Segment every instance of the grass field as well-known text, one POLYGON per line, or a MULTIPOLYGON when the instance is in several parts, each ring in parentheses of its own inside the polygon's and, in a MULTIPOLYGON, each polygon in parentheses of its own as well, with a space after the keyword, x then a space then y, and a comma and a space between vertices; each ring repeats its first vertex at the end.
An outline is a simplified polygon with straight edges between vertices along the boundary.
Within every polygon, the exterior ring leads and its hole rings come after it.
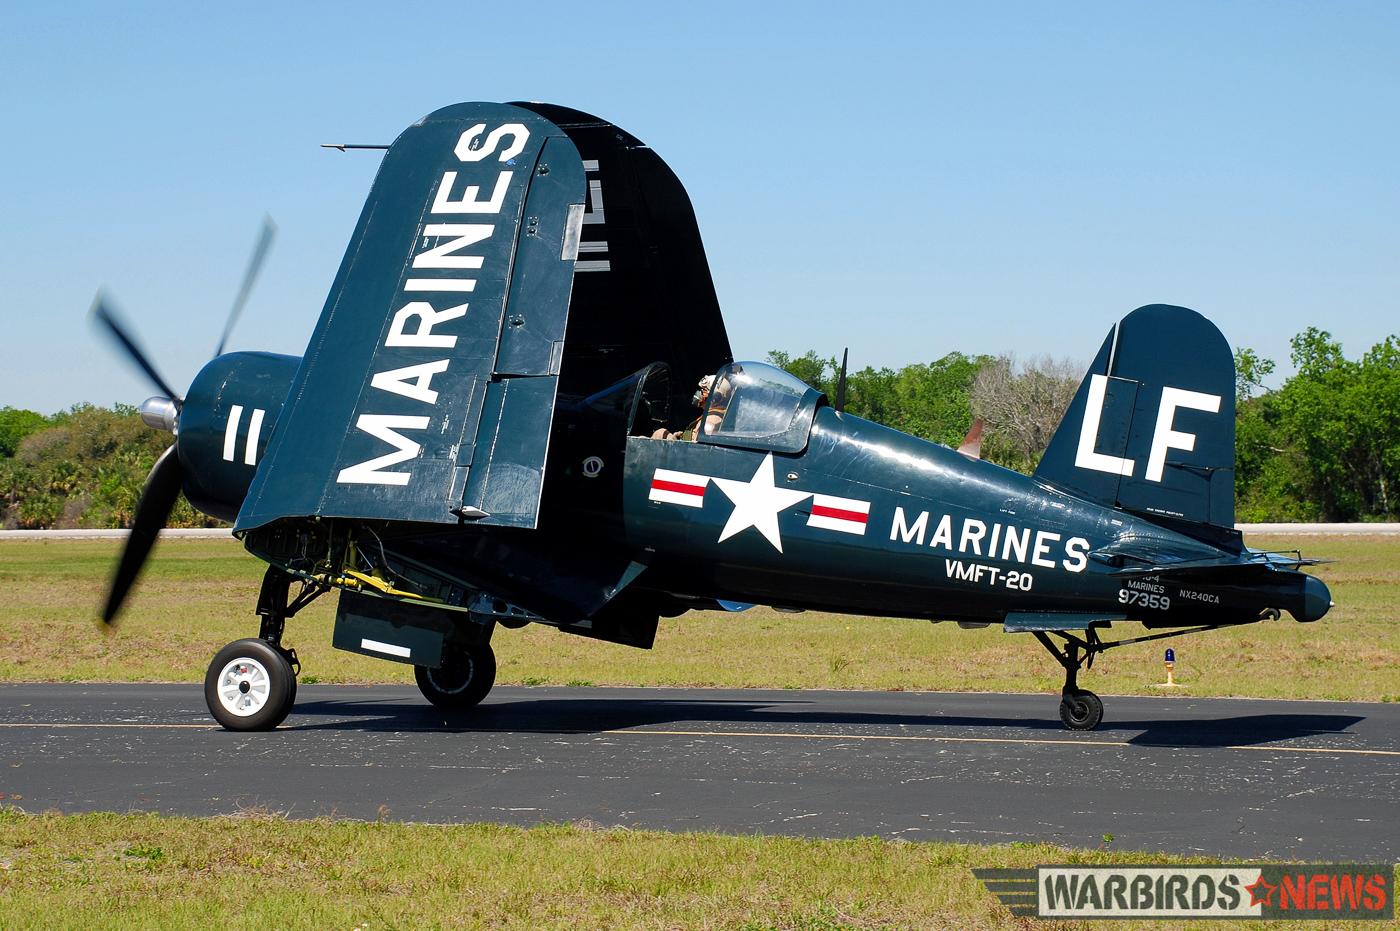
MULTIPOLYGON (((696 613, 663 622, 652 652, 591 641, 534 625, 518 631, 499 629, 494 640, 501 684, 625 685, 938 690, 1059 691, 1062 673, 1029 636, 895 619, 873 619, 814 613, 790 616, 758 608, 742 614, 696 613)), ((234 541, 174 539, 162 542, 115 635, 100 629, 93 618, 118 548, 114 540, 0 541, 0 583, 7 593, 0 606, 0 681, 199 681, 213 653, 228 641, 256 634, 257 621, 252 612, 263 567, 234 541)), ((1250 544, 1275 548, 1302 545, 1308 553, 1338 560, 1317 570, 1331 587, 1338 606, 1322 621, 1308 626, 1285 620, 1154 644, 1128 646, 1102 655, 1080 683, 1103 694, 1163 694, 1162 647, 1176 648, 1178 694, 1400 701, 1400 624, 1393 611, 1400 596, 1400 537, 1253 539, 1250 544)), ((333 650, 329 644, 335 597, 327 596, 290 621, 286 640, 302 657, 304 682, 412 682, 410 667, 333 650)), ((1140 632, 1136 625, 1119 625, 1113 632, 1125 636, 1140 632)))
MULTIPOLYGON (((878 839, 828 840, 602 830, 581 824, 526 829, 493 825, 415 825, 337 821, 288 821, 266 816, 191 819, 141 815, 32 816, 0 809, 0 926, 6 929, 111 928, 206 929, 212 927, 378 929, 409 928, 719 928, 824 931, 847 928, 989 929, 998 928, 1088 928, 1084 923, 1035 922, 1011 917, 971 874, 972 867, 1030 867, 1040 863, 1141 863, 1143 855, 1112 851, 1074 852, 1046 845, 1020 844, 994 847, 878 839)), ((1113 930, 1215 927, 1219 924, 1114 921, 1113 930)), ((1208 862, 1152 855, 1153 862, 1208 862)), ((1236 921, 1231 928, 1259 926, 1236 921)))

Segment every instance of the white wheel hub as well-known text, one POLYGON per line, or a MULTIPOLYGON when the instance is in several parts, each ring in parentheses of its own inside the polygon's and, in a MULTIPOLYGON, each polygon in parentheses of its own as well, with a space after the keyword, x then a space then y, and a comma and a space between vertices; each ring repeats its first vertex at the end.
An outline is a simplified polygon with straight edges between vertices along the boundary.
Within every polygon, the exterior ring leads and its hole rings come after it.
POLYGON ((220 673, 217 685, 217 695, 224 708, 233 714, 242 717, 250 716, 261 710, 266 703, 270 692, 271 680, 267 668, 259 661, 250 657, 239 657, 229 662, 220 673))

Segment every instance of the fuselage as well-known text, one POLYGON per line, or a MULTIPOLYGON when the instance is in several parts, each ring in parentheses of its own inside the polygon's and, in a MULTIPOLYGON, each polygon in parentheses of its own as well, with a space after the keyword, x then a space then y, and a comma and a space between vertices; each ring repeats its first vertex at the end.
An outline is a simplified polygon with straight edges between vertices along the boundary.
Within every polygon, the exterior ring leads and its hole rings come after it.
POLYGON ((639 583, 698 597, 865 614, 970 621, 1000 621, 1010 612, 1100 612, 1163 626, 1255 620, 1265 608, 1294 608, 1307 578, 1298 572, 1276 572, 1271 584, 1240 585, 1220 579, 1169 579, 1159 573, 1134 573, 1097 555, 1124 539, 1175 555, 1178 560, 1229 560, 1238 556, 1130 514, 1075 498, 1013 471, 824 406, 816 412, 807 448, 796 455, 720 447, 695 442, 628 439, 624 508, 626 545, 646 553, 650 567, 639 583), (754 523, 736 527, 731 522, 741 506, 724 490, 738 485, 765 490, 770 474, 776 493, 755 489, 753 514, 740 512, 739 519, 774 517, 777 541, 754 523))

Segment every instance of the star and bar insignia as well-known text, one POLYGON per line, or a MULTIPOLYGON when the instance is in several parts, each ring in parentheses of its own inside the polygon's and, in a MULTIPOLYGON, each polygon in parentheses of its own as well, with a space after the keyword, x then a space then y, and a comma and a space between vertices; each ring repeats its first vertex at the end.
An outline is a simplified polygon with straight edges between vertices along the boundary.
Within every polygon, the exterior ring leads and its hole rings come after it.
POLYGON ((776 486, 773 456, 770 452, 747 481, 658 468, 654 474, 648 496, 650 501, 697 508, 703 507, 706 489, 712 482, 733 505, 733 509, 717 541, 722 542, 749 528, 755 528, 779 553, 783 551, 778 522, 779 513, 807 499, 812 499, 807 520, 808 527, 864 536, 869 517, 871 502, 776 486))

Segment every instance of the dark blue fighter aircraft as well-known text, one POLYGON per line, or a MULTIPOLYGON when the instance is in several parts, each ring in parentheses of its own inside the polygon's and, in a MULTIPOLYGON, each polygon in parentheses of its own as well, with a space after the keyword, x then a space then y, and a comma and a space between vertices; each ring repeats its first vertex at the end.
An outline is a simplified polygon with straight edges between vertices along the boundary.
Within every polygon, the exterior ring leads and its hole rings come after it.
POLYGON ((1112 646, 1291 616, 1310 623, 1330 609, 1328 588, 1298 569, 1308 560, 1246 549, 1234 527, 1234 370, 1230 348, 1212 323, 1181 306, 1143 306, 1112 327, 1034 475, 1024 476, 978 459, 974 442, 956 451, 844 413, 820 392, 768 364, 734 363, 690 203, 677 179, 649 147, 607 121, 555 105, 467 103, 440 109, 408 128, 388 149, 304 357, 240 351, 215 356, 181 400, 160 378, 101 300, 95 314, 163 391, 143 406, 144 419, 177 435, 151 475, 102 616, 112 623, 180 492, 203 512, 230 521, 249 551, 269 564, 257 605, 259 636, 229 644, 211 662, 204 687, 211 714, 228 729, 275 728, 292 707, 299 662, 283 641, 285 621, 322 592, 339 590, 334 646, 412 665, 426 699, 447 710, 479 703, 494 683, 493 631, 530 624, 648 649, 660 619, 692 610, 757 604, 1003 627, 1038 641, 1066 671, 1060 718, 1074 730, 1097 726, 1103 703, 1076 683, 1077 671, 1112 646), (1154 632, 1126 639, 1103 640, 1106 629, 1127 620, 1154 632))

